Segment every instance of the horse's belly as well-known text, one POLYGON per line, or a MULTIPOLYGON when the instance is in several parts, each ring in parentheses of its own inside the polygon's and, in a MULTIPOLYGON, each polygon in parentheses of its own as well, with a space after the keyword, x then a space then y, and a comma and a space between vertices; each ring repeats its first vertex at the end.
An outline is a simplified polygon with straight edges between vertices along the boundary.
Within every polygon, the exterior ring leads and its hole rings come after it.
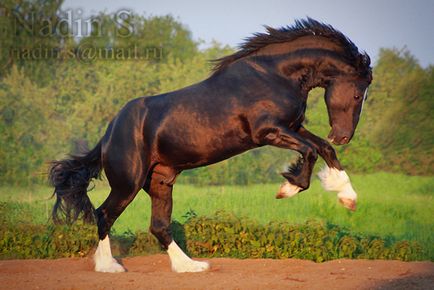
POLYGON ((255 147, 251 141, 241 138, 240 135, 233 131, 229 131, 224 134, 218 135, 214 133, 208 134, 205 132, 198 132, 173 135, 169 138, 159 138, 158 145, 159 156, 165 164, 182 169, 188 169, 215 163, 226 159, 246 151, 255 147))

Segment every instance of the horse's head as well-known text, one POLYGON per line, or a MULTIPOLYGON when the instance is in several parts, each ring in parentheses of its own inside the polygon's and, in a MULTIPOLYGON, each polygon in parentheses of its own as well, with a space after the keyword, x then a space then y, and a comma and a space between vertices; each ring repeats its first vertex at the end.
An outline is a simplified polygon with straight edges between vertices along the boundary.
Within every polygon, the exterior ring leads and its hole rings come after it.
MULTIPOLYGON (((367 97, 367 91, 372 79, 372 75, 369 65, 369 61, 364 61, 368 63, 361 73, 353 70, 349 73, 340 73, 331 77, 326 81, 327 85, 325 87, 325 99, 328 111, 329 119, 331 130, 328 136, 329 140, 336 145, 340 145, 349 143, 353 136, 358 123, 360 115, 362 110, 363 104, 367 97)), ((367 55, 362 56, 367 58, 367 55)))

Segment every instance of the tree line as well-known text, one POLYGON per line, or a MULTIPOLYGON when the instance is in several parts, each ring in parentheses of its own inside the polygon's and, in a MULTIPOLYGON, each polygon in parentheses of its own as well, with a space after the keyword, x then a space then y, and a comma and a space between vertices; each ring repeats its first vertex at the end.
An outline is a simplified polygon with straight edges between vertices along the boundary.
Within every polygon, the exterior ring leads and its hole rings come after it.
MULTIPOLYGON (((0 9, 1 23, 3 36, 0 40, 0 161, 0 185, 25 185, 45 182, 48 161, 64 157, 67 152, 76 153, 86 147, 91 148, 102 136, 109 122, 127 101, 140 96, 147 96, 170 91, 198 82, 210 74, 211 65, 210 60, 232 53, 233 49, 215 42, 202 51, 186 26, 171 16, 156 16, 146 17, 130 13, 121 19, 115 19, 118 15, 101 13, 92 17, 98 25, 90 34, 77 40, 64 31, 54 29, 43 36, 35 35, 34 29, 44 30, 43 19, 50 19, 52 27, 61 20, 60 13, 61 1, 44 1, 37 4, 32 1, 22 1, 17 5, 15 1, 5 0, 0 9), (84 50, 110 54, 83 56, 84 50), (42 48, 55 50, 55 55, 44 55, 42 48), (123 31, 128 27, 134 27, 134 31, 123 31), (37 59, 32 53, 39 52, 37 59)), ((352 172, 366 173, 380 170, 425 175, 433 175, 433 151, 434 129, 431 115, 433 111, 434 67, 422 68, 408 50, 381 49, 374 70, 374 79, 356 136, 350 144, 336 148, 343 164, 352 172)), ((182 174, 179 181, 197 184, 244 184, 282 181, 279 174, 298 156, 294 153, 274 148, 260 148, 211 166, 188 171, 182 174)), ((307 112, 306 127, 323 137, 327 135, 329 128, 322 90, 315 90, 310 93, 307 112)))

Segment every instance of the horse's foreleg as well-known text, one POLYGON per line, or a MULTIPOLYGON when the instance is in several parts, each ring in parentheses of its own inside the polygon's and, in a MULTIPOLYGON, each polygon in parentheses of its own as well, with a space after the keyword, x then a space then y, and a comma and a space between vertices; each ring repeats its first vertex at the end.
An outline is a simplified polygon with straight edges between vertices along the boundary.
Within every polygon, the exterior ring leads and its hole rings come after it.
POLYGON ((189 258, 176 243, 173 239, 170 231, 170 227, 172 208, 172 194, 173 178, 162 174, 154 172, 151 178, 151 182, 149 190, 149 195, 151 196, 152 206, 152 213, 150 230, 166 250, 170 258, 172 270, 179 273, 182 272, 199 272, 207 270, 210 265, 206 262, 195 261, 189 258))
POLYGON ((336 153, 332 146, 326 141, 310 132, 303 127, 301 127, 298 132, 300 136, 301 136, 315 147, 320 156, 324 159, 327 165, 324 169, 319 172, 319 176, 323 187, 328 191, 337 191, 339 200, 346 208, 354 211, 356 207, 357 194, 352 187, 349 177, 343 169, 336 155, 336 153))
POLYGON ((315 135, 303 127, 301 127, 297 132, 300 136, 310 143, 317 151, 320 156, 324 159, 329 168, 334 168, 338 170, 343 170, 342 166, 337 158, 336 153, 333 147, 325 140, 315 135))
POLYGON ((270 145, 282 148, 294 150, 300 153, 301 157, 297 165, 288 172, 281 173, 288 180, 280 188, 276 198, 281 198, 290 197, 308 188, 310 184, 310 179, 314 165, 317 159, 317 151, 310 143, 306 141, 295 132, 291 131, 285 127, 278 127, 270 126, 259 130, 258 135, 261 136, 258 141, 262 144, 270 145))

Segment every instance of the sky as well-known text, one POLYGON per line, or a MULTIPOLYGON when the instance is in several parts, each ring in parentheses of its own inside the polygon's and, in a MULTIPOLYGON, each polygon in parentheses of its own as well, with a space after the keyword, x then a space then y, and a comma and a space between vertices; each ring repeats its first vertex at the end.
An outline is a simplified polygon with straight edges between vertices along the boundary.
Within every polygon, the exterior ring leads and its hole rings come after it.
POLYGON ((247 37, 256 32, 264 32, 264 25, 279 27, 293 24, 295 19, 304 18, 308 16, 320 21, 330 24, 348 36, 362 51, 366 51, 375 62, 380 48, 394 48, 401 49, 405 47, 418 59, 420 64, 425 67, 430 64, 434 64, 434 0, 286 0, 268 0, 264 1, 250 0, 221 0, 217 1, 199 0, 121 0, 65 0, 62 9, 81 9, 84 15, 96 14, 100 11, 115 12, 121 9, 131 10, 138 14, 146 16, 166 15, 170 14, 185 25, 192 33, 193 39, 205 41, 204 47, 213 40, 236 47, 247 37))

